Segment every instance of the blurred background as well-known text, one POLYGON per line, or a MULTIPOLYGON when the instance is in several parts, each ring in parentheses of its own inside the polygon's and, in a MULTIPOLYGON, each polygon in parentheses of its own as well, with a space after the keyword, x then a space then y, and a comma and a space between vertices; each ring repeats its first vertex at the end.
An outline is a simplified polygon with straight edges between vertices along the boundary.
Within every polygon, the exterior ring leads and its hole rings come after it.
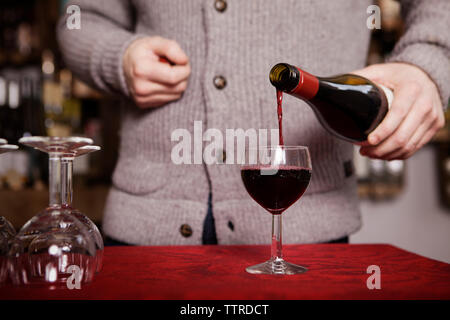
MULTIPOLYGON (((86 214, 100 226, 106 197, 117 158, 119 123, 119 114, 111 107, 120 103, 116 98, 99 93, 77 79, 65 67, 58 50, 55 33, 56 23, 66 1, 58 0, 1 0, 0 5, 0 137, 15 145, 20 137, 34 135, 67 136, 73 135, 91 137, 103 151, 76 158, 74 168, 74 207, 86 214)), ((358 177, 358 188, 363 216, 363 228, 351 237, 351 243, 388 243, 425 256, 450 263, 450 128, 446 127, 435 136, 432 142, 407 161, 394 161, 388 162, 361 157, 355 147, 355 166, 358 177)), ((48 162, 46 154, 21 147, 20 151, 2 155, 0 159, 0 215, 4 216, 18 228, 48 204, 48 162)), ((374 30, 367 62, 371 64, 382 62, 404 30, 399 5, 395 0, 378 0, 382 15, 382 30, 374 30)))

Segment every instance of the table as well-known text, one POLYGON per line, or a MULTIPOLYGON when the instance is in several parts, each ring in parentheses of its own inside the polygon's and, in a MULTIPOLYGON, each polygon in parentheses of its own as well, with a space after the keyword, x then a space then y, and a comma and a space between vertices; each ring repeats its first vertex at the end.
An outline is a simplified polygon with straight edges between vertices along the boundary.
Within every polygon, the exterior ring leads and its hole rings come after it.
POLYGON ((312 244, 308 245, 285 245, 283 249, 287 261, 303 265, 309 268, 308 273, 287 276, 252 275, 245 272, 245 267, 264 261, 269 255, 269 246, 254 245, 224 246, 202 246, 106 247, 104 254, 104 267, 91 284, 83 286, 80 290, 55 290, 14 287, 8 284, 0 287, 0 299, 119 299, 204 300, 251 300, 268 299, 272 300, 325 299, 450 299, 450 265, 423 257, 400 249, 391 245, 377 244, 312 244), (381 272, 381 289, 369 290, 366 283, 371 274, 366 273, 369 265, 379 265, 381 272))

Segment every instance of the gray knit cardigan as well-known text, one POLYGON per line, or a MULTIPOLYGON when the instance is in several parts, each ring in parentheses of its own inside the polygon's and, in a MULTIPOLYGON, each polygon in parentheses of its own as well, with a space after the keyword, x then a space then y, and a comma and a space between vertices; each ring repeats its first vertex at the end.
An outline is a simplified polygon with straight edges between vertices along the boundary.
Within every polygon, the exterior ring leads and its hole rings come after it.
MULTIPOLYGON (((270 242, 271 216, 250 198, 242 184, 238 166, 219 164, 176 165, 171 160, 171 150, 176 143, 171 141, 171 132, 182 127, 193 134, 194 121, 202 121, 203 129, 216 128, 225 134, 226 129, 277 129, 275 90, 267 80, 271 66, 279 62, 288 62, 320 76, 346 73, 365 66, 371 32, 367 27, 367 7, 373 2, 366 0, 228 0, 225 11, 217 11, 214 0, 78 0, 68 2, 81 8, 81 29, 67 29, 64 15, 58 25, 58 38, 65 61, 78 77, 104 91, 121 95, 124 102, 122 107, 111 105, 111 112, 122 112, 120 154, 104 215, 103 229, 106 234, 119 240, 139 245, 200 245, 208 197, 211 189, 213 210, 219 244, 253 244, 270 242), (139 37, 156 35, 176 40, 189 57, 192 69, 187 90, 181 99, 159 108, 141 110, 130 101, 122 67, 122 56, 128 45, 139 37), (226 88, 217 89, 212 80, 219 75, 227 80, 226 88), (190 228, 193 232, 179 232, 190 228)), ((355 233, 361 225, 355 178, 351 173, 349 163, 352 159, 353 146, 328 134, 321 126, 310 108, 300 100, 286 96, 284 103, 284 135, 286 145, 304 145, 310 148, 313 167, 312 179, 306 194, 283 215, 283 243, 306 243, 327 241, 355 233)), ((402 5, 406 20, 406 32, 395 48, 390 60, 411 63, 425 70, 438 86, 442 101, 447 101, 450 94, 450 0, 403 0, 402 5)))

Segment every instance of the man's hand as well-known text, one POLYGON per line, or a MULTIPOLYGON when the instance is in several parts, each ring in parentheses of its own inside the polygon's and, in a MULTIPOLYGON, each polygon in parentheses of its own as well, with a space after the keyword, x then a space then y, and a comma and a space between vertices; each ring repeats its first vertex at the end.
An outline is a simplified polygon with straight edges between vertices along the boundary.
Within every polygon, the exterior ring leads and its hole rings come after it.
POLYGON ((157 107, 180 98, 187 87, 187 81, 191 71, 188 58, 180 47, 177 42, 159 37, 146 37, 134 41, 127 49, 123 57, 123 67, 126 80, 131 96, 137 105, 141 108, 157 107), (161 62, 160 58, 167 60, 171 63, 161 62))
POLYGON ((367 144, 360 149, 361 154, 369 157, 388 160, 401 159, 406 159, 410 157, 430 140, 439 129, 443 127, 445 122, 443 110, 437 87, 424 71, 412 65, 404 63, 387 63, 373 65, 357 71, 353 72, 385 86, 394 91, 394 99, 390 109, 385 118, 375 130, 369 135, 367 144))

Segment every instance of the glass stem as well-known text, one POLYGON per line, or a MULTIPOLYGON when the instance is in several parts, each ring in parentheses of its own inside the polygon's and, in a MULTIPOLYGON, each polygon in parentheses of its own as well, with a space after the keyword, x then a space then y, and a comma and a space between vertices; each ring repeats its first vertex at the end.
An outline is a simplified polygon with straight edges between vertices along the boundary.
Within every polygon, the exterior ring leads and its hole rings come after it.
POLYGON ((73 158, 65 157, 61 161, 61 201, 63 206, 71 207, 72 203, 73 187, 72 179, 73 175, 73 158))
POLYGON ((273 213, 272 218, 272 234, 271 255, 271 260, 282 259, 282 215, 280 214, 274 215, 273 213))
POLYGON ((49 155, 49 206, 57 206, 61 205, 61 160, 59 156, 51 153, 49 155))

